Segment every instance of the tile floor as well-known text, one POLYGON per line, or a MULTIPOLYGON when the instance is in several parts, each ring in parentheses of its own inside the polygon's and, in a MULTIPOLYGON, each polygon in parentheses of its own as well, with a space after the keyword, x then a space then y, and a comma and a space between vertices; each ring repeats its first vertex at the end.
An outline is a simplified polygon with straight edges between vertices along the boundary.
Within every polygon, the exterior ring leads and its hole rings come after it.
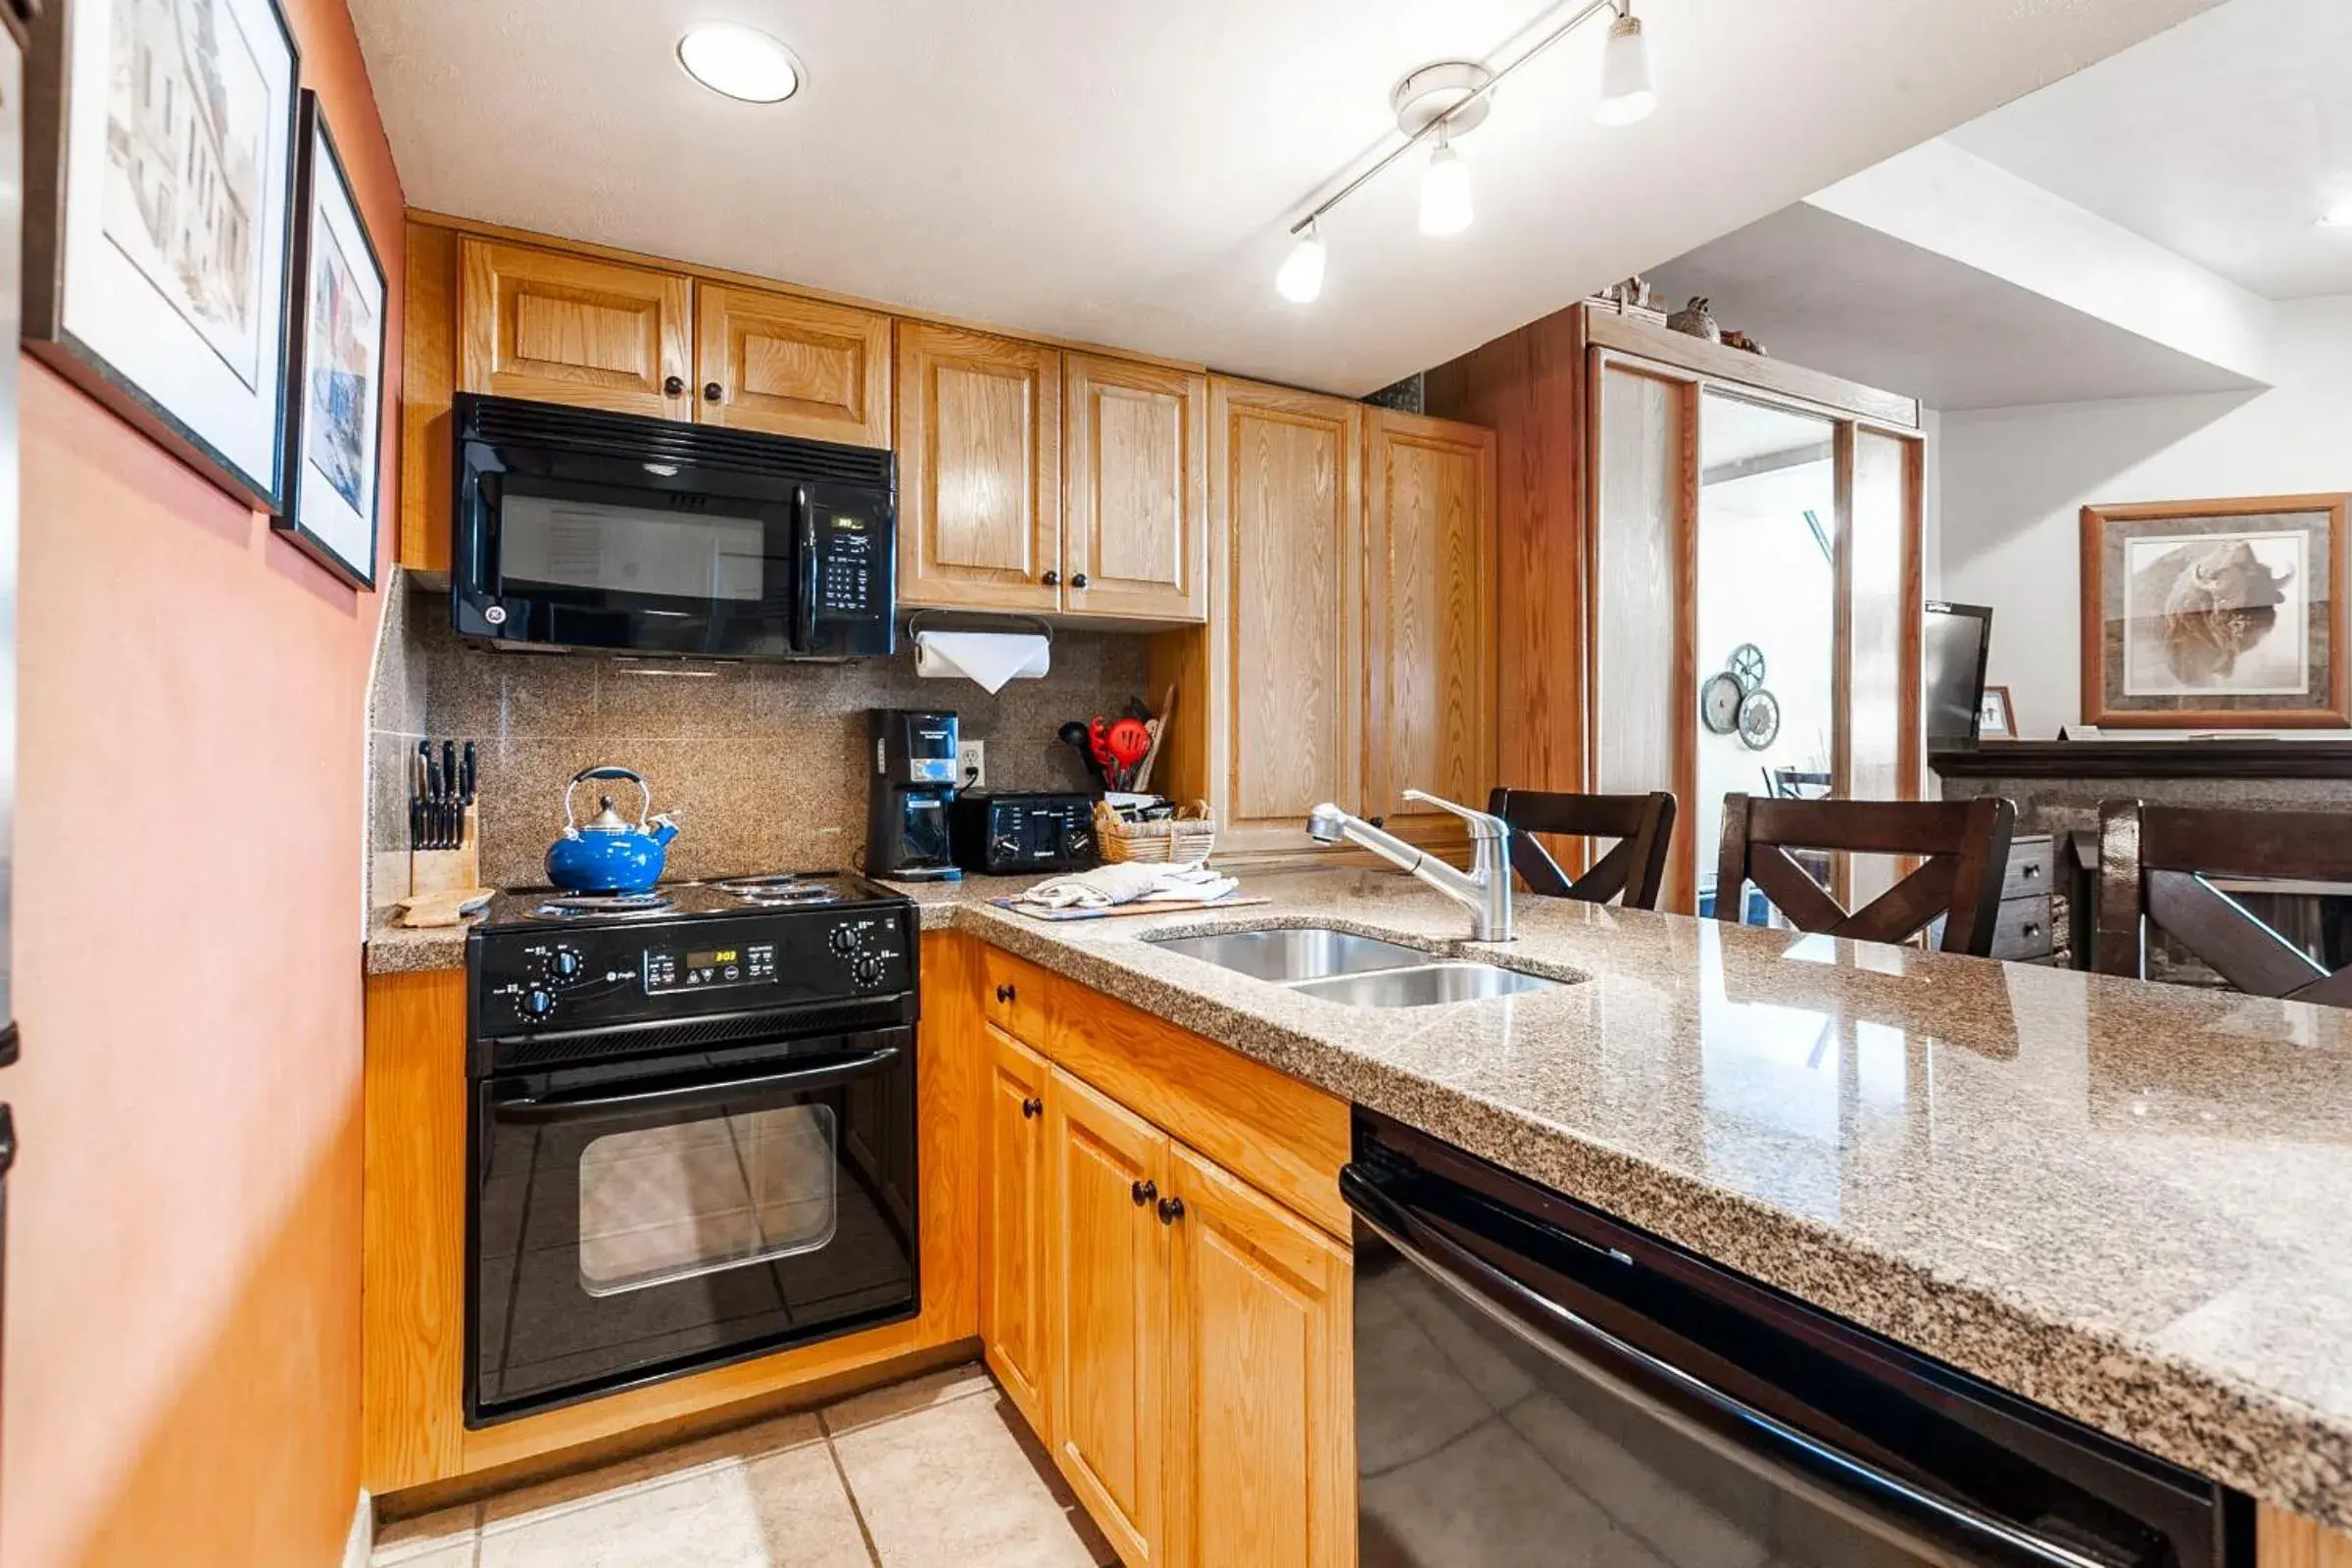
POLYGON ((371 1561, 375 1568, 1102 1568, 1116 1557, 1069 1494, 1049 1460, 984 1370, 967 1365, 609 1467, 379 1528, 371 1561))

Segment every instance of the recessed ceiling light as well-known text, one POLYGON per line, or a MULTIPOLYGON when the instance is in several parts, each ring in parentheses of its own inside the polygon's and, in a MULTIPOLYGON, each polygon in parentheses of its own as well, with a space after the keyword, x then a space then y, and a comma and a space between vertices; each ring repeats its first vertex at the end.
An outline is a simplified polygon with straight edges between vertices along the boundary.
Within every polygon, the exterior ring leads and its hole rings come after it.
POLYGON ((802 83, 802 70, 796 57, 777 39, 752 28, 732 24, 706 24, 688 30, 677 44, 677 55, 684 70, 700 83, 725 96, 752 103, 776 103, 791 97, 802 83))
POLYGON ((2335 205, 2317 220, 2319 226, 2328 227, 2352 228, 2352 200, 2346 200, 2335 205))

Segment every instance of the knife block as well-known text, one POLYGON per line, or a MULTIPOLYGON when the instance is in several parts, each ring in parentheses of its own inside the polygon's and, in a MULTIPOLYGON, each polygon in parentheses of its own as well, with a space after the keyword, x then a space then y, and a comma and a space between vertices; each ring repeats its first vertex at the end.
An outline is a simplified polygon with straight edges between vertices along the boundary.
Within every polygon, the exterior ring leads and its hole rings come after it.
POLYGON ((459 848, 444 850, 417 850, 411 853, 411 893, 417 896, 452 891, 472 889, 479 886, 479 835, 478 803, 465 808, 459 848))

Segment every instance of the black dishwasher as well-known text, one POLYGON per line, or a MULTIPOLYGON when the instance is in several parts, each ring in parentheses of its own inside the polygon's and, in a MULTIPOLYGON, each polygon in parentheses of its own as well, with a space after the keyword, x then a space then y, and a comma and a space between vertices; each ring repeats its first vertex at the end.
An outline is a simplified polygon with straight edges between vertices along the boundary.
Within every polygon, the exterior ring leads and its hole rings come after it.
POLYGON ((1356 1380, 1361 1568, 1474 1568, 1524 1564, 1677 1568, 2241 1568, 2252 1563, 2253 1506, 2245 1496, 2024 1401, 1384 1117, 1359 1109, 1342 1190, 1356 1218, 1356 1380))

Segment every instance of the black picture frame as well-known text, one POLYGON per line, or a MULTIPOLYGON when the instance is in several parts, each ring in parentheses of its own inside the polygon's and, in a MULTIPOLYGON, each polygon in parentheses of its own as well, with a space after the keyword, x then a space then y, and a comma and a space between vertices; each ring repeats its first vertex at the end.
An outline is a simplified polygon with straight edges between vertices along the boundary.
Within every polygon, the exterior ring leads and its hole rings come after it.
POLYGON ((376 587, 376 563, 381 544, 383 399, 388 351, 389 280, 316 90, 300 90, 297 129, 299 154, 290 253, 292 279, 288 293, 287 391, 282 428, 285 446, 279 462, 286 501, 271 516, 271 527, 348 585, 368 591, 376 587), (364 562, 352 562, 303 517, 303 476, 310 406, 309 386, 314 273, 313 253, 321 151, 325 168, 351 212, 359 239, 377 288, 373 368, 376 402, 367 437, 366 472, 369 475, 367 548, 364 562))
POLYGON ((221 490, 256 511, 273 513, 281 506, 287 477, 284 464, 294 201, 299 152, 300 53, 279 0, 251 0, 270 18, 285 60, 285 164, 277 181, 282 194, 276 309, 263 326, 268 368, 274 369, 274 431, 269 446, 271 472, 264 476, 240 465, 138 380, 68 326, 69 146, 72 119, 72 37, 79 0, 45 0, 33 16, 24 63, 24 168, 23 347, 221 490))

